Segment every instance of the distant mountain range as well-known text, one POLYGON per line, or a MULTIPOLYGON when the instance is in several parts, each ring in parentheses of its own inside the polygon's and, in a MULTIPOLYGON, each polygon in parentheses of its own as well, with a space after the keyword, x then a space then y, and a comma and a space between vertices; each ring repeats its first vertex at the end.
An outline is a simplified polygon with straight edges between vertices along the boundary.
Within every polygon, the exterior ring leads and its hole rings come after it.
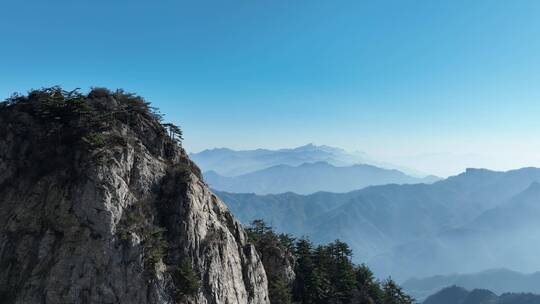
POLYGON ((499 296, 498 296, 492 291, 484 289, 476 289, 469 291, 464 288, 456 286, 452 286, 446 288, 427 298, 422 304, 540 304, 540 295, 537 295, 529 293, 505 293, 499 296))
POLYGON ((340 194, 323 192, 307 195, 289 193, 273 195, 235 194, 216 191, 244 224, 256 218, 264 219, 279 231, 308 236, 316 242, 327 242, 339 238, 350 244, 355 254, 355 261, 368 263, 377 275, 384 277, 389 275, 398 280, 446 273, 465 272, 478 272, 486 269, 505 267, 525 272, 531 269, 540 269, 540 261, 537 257, 540 241, 540 207, 540 169, 526 168, 505 172, 498 172, 481 169, 470 169, 459 175, 431 184, 371 186, 361 190, 340 194))
POLYGON ((411 177, 398 170, 384 169, 370 165, 361 164, 343 167, 338 167, 322 161, 312 163, 304 163, 297 166, 279 165, 234 177, 225 177, 214 171, 209 171, 204 173, 205 180, 213 189, 230 192, 266 194, 276 193, 293 192, 301 194, 308 194, 320 191, 339 192, 347 192, 373 185, 399 184, 432 183, 440 179, 433 176, 422 178, 411 177))
POLYGON ((192 160, 196 162, 203 171, 213 171, 219 175, 226 177, 238 176, 280 165, 293 166, 299 166, 305 163, 325 162, 331 165, 340 167, 361 164, 365 164, 375 166, 386 169, 395 169, 416 177, 427 175, 415 171, 411 169, 398 166, 375 160, 363 152, 348 152, 342 149, 323 145, 309 144, 295 148, 272 150, 267 149, 245 150, 238 151, 226 148, 220 148, 205 150, 198 153, 192 153, 189 155, 192 160))
POLYGON ((403 283, 402 286, 408 294, 412 295, 417 300, 422 301, 427 297, 448 286, 460 286, 467 289, 487 289, 497 294, 512 292, 517 293, 527 292, 540 294, 540 272, 536 272, 531 274, 525 274, 505 269, 494 269, 476 273, 464 274, 438 275, 420 279, 410 279, 403 283))
POLYGON ((535 269, 540 269, 540 260, 537 255, 540 250, 540 183, 532 182, 528 188, 508 199, 494 208, 486 210, 472 221, 452 229, 443 230, 435 235, 398 246, 389 252, 371 260, 372 266, 401 274, 416 272, 420 276, 439 273, 468 272, 499 267, 503 267, 525 272, 535 269), (418 269, 408 263, 415 263, 422 259, 422 268, 418 269))
MULTIPOLYGON (((360 152, 350 153, 338 148, 310 144, 291 149, 268 150, 264 149, 237 151, 226 148, 207 150, 189 155, 203 170, 203 174, 207 183, 214 189, 222 191, 241 193, 272 194, 291 192, 302 194, 308 194, 321 191, 336 192, 347 192, 374 185, 396 184, 432 183, 440 179, 434 176, 418 177, 399 171, 396 166, 374 161, 364 153, 360 152)), ((414 170, 403 169, 410 173, 414 170)))

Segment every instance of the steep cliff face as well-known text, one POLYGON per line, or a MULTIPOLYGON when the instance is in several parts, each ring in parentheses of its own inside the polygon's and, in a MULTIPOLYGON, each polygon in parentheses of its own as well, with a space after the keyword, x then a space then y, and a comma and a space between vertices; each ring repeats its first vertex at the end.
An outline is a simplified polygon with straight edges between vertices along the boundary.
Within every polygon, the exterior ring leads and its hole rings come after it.
POLYGON ((266 274, 254 247, 249 243, 242 227, 220 200, 209 191, 198 169, 190 160, 142 99, 122 92, 111 93, 104 90, 95 90, 88 95, 64 92, 57 88, 33 92, 26 97, 14 98, 0 107, 0 232, 0 303, 269 303, 266 274))

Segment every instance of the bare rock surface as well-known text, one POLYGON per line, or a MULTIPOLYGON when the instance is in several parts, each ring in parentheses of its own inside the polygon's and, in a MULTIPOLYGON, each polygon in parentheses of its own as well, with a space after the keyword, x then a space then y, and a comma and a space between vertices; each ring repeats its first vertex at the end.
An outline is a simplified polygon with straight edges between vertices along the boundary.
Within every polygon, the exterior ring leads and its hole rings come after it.
POLYGON ((209 191, 198 169, 141 98, 121 92, 94 91, 88 95, 64 92, 56 88, 31 93, 26 97, 17 97, 0 106, 0 230, 0 303, 244 303, 269 304, 266 274, 254 246, 248 243, 245 231, 223 203, 209 191), (190 265, 196 283, 188 291, 181 265, 190 265))

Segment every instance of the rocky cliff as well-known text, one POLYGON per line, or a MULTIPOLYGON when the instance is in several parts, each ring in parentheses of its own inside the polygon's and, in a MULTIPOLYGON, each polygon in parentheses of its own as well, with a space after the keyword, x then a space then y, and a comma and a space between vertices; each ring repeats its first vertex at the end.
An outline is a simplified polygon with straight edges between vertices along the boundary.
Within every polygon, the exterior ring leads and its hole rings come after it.
POLYGON ((88 96, 54 88, 30 92, 28 96, 15 96, 0 105, 0 230, 0 303, 269 303, 266 274, 254 247, 249 243, 242 227, 221 201, 208 190, 197 167, 190 161, 178 142, 181 134, 175 126, 161 124, 159 117, 142 98, 119 91, 112 93, 103 89, 94 89, 88 96))

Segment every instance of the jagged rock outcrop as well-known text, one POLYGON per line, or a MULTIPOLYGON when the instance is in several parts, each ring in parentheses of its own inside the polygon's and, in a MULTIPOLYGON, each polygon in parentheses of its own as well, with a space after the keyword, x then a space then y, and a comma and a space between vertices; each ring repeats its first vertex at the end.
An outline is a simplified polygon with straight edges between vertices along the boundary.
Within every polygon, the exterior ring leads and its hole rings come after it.
POLYGON ((290 286, 292 286, 295 278, 294 267, 294 257, 291 252, 288 252, 278 247, 276 247, 272 249, 267 249, 261 256, 263 264, 268 276, 275 276, 280 278, 278 279, 290 286))
POLYGON ((266 274, 254 246, 248 243, 246 234, 239 223, 220 200, 209 191, 198 169, 159 121, 158 117, 141 98, 119 91, 115 93, 95 89, 88 96, 53 88, 32 92, 26 97, 15 97, 0 106, 0 230, 0 303, 244 303, 269 304, 266 274))
POLYGON ((293 254, 279 247, 269 248, 268 247, 263 251, 257 250, 261 256, 262 262, 266 272, 268 280, 268 285, 269 297, 272 303, 290 303, 290 292, 294 286, 295 279, 296 275, 294 271, 294 258, 293 254))

